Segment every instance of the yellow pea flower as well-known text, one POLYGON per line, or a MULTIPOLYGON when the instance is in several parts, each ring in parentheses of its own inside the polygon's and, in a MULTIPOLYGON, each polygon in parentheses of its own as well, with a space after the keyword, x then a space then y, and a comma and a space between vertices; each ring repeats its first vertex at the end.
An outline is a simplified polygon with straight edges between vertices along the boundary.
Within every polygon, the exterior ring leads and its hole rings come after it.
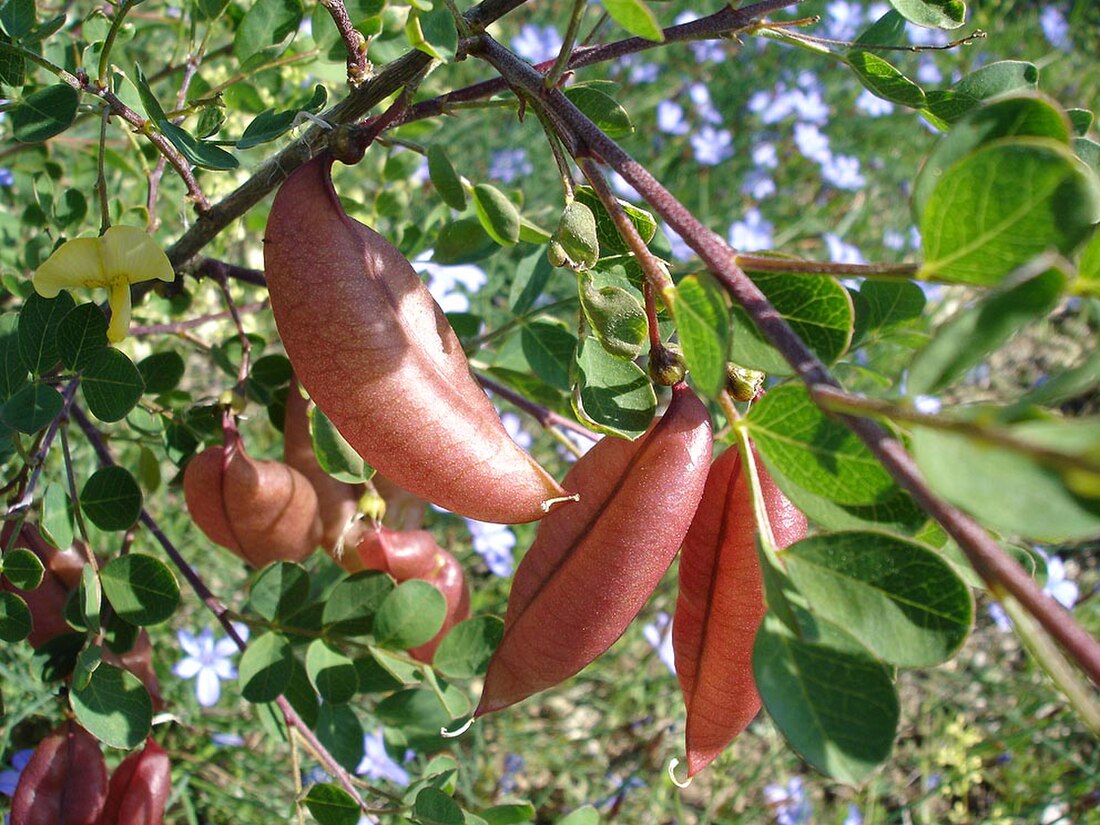
POLYGON ((84 288, 107 288, 111 317, 107 335, 109 341, 116 343, 126 339, 131 313, 130 284, 155 279, 170 282, 174 279, 174 272, 166 255, 152 238, 140 228, 128 226, 111 226, 101 237, 72 239, 62 244, 36 271, 33 277, 34 289, 44 298, 55 298, 61 289, 84 288))

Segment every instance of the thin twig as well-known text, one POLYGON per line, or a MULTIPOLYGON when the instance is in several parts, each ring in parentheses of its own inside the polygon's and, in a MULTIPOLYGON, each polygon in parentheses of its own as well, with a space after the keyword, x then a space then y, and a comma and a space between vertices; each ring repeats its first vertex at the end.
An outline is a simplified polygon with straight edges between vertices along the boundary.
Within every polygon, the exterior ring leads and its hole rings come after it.
MULTIPOLYGON (((705 226, 650 173, 588 119, 558 89, 545 89, 541 74, 485 34, 469 50, 492 64, 509 84, 541 98, 546 109, 557 114, 552 120, 564 124, 571 134, 563 136, 564 145, 577 144, 618 172, 687 243, 742 307, 762 333, 813 392, 819 388, 841 389, 838 383, 751 279, 735 263, 735 252, 716 234, 705 226)), ((840 420, 858 437, 895 480, 956 541, 995 597, 1006 592, 1012 594, 1066 650, 1095 683, 1100 686, 1100 644, 1066 611, 1050 601, 1033 579, 987 534, 984 528, 957 508, 935 496, 904 446, 878 423, 867 418, 840 416, 840 420)))
POLYGON ((347 54, 346 60, 348 81, 353 88, 359 86, 370 77, 372 69, 371 64, 367 57, 368 47, 366 39, 354 26, 348 15, 343 0, 320 0, 321 4, 327 9, 344 43, 347 54))
POLYGON ((523 396, 483 375, 476 375, 478 382, 486 389, 502 397, 537 420, 541 426, 547 429, 560 428, 569 429, 591 439, 600 437, 577 422, 533 402, 523 396))
POLYGON ((45 434, 32 455, 28 464, 32 465, 31 474, 17 501, 9 507, 5 519, 26 511, 32 502, 35 488, 44 469, 46 457, 73 401, 79 381, 75 379, 69 382, 62 392, 63 403, 61 409, 50 424, 45 434))
MULTIPOLYGON (((167 158, 161 154, 154 169, 148 177, 147 208, 148 215, 147 230, 150 234, 154 234, 160 223, 156 207, 160 183, 167 163, 167 158)), ((192 80, 197 73, 202 58, 201 54, 189 55, 184 64, 184 70, 176 100, 176 109, 180 108, 185 104, 189 88, 192 80)), ((180 115, 171 121, 177 125, 183 122, 184 116, 180 115)))
MULTIPOLYGON (((172 323, 156 324, 130 327, 129 332, 131 336, 157 335, 164 334, 181 334, 189 330, 214 321, 230 319, 232 314, 228 311, 223 311, 172 323)), ((246 314, 262 311, 268 307, 267 300, 243 305, 238 308, 241 313, 246 314)))

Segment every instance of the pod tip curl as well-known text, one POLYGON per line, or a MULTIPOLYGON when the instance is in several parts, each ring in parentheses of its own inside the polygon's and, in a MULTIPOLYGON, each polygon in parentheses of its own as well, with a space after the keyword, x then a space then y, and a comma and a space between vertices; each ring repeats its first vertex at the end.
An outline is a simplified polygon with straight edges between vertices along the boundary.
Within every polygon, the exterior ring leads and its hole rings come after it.
POLYGON ((692 779, 690 776, 683 780, 682 781, 677 778, 674 772, 676 767, 680 764, 680 760, 677 758, 672 758, 668 765, 667 771, 671 782, 677 787, 681 789, 686 789, 691 785, 692 779))
POLYGON ((441 727, 440 732, 440 736, 447 739, 459 737, 467 731, 471 727, 475 720, 475 717, 471 717, 459 728, 453 731, 448 730, 446 727, 441 727))

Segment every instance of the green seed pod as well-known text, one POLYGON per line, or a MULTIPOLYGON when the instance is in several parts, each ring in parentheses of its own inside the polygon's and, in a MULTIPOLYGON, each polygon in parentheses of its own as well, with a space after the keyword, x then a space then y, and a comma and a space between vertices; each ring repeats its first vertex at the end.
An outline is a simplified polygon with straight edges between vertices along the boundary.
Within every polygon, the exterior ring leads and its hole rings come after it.
POLYGON ((734 400, 742 402, 746 402, 754 400, 760 392, 767 374, 758 370, 742 367, 732 363, 727 363, 727 388, 734 400))
POLYGON ((673 344, 667 343, 651 352, 648 367, 649 373, 652 380, 659 385, 670 386, 682 381, 686 373, 686 363, 679 347, 673 344))
POLYGON ((585 316, 605 350, 616 357, 631 360, 641 354, 648 331, 648 324, 644 308, 635 296, 621 287, 609 285, 598 288, 589 274, 581 274, 579 278, 580 300, 585 316))
POLYGON ((589 207, 577 201, 573 201, 566 206, 562 213, 557 229, 554 234, 551 246, 556 242, 565 258, 565 262, 555 266, 565 266, 576 271, 591 269, 599 259, 599 246, 595 216, 589 207))

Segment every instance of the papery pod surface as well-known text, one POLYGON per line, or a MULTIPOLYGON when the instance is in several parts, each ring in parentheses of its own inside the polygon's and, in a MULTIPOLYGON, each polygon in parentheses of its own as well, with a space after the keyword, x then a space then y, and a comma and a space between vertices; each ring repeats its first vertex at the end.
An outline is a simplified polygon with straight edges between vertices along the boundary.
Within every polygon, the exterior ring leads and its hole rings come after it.
POLYGON ((99 825, 162 825, 171 788, 171 768, 168 753, 150 738, 142 750, 132 753, 118 765, 110 779, 108 794, 99 825))
POLYGON ((403 488, 449 510, 477 520, 507 523, 533 521, 545 515, 544 503, 563 494, 557 482, 509 437, 493 406, 471 374, 459 340, 422 280, 402 254, 382 236, 346 215, 330 180, 332 157, 323 154, 296 169, 279 189, 271 210, 264 238, 265 271, 276 325, 296 373, 313 400, 366 462, 403 488))
MULTIPOLYGON (((686 738, 688 776, 694 776, 715 758, 756 715, 761 706, 752 671, 752 650, 757 630, 766 610, 761 573, 755 543, 756 526, 750 487, 743 468, 739 449, 730 447, 714 462, 708 475, 704 494, 683 544, 679 569, 679 592, 672 630, 676 669, 687 709, 686 738)), ((777 545, 783 548, 805 537, 807 526, 806 517, 779 491, 761 463, 757 461, 761 491, 777 545)))
POLYGON ((107 769, 99 743, 89 732, 73 721, 67 721, 40 742, 21 774, 13 797, 10 818, 11 825, 97 825, 108 791, 107 769))
POLYGON ((183 484, 187 507, 197 526, 214 542, 234 552, 252 566, 260 568, 275 560, 302 561, 320 542, 321 528, 316 494, 306 478, 283 462, 251 459, 238 441, 226 456, 226 447, 216 446, 208 448, 193 458, 186 467, 183 484))
POLYGON ((711 424, 705 407, 685 384, 677 384, 669 408, 644 436, 632 442, 612 437, 604 438, 575 464, 564 480, 566 490, 580 494, 579 503, 553 512, 539 525, 536 539, 516 571, 509 600, 503 639, 491 660, 476 716, 499 710, 576 674, 615 642, 637 614, 669 566, 681 544, 701 496, 711 456, 711 424))

